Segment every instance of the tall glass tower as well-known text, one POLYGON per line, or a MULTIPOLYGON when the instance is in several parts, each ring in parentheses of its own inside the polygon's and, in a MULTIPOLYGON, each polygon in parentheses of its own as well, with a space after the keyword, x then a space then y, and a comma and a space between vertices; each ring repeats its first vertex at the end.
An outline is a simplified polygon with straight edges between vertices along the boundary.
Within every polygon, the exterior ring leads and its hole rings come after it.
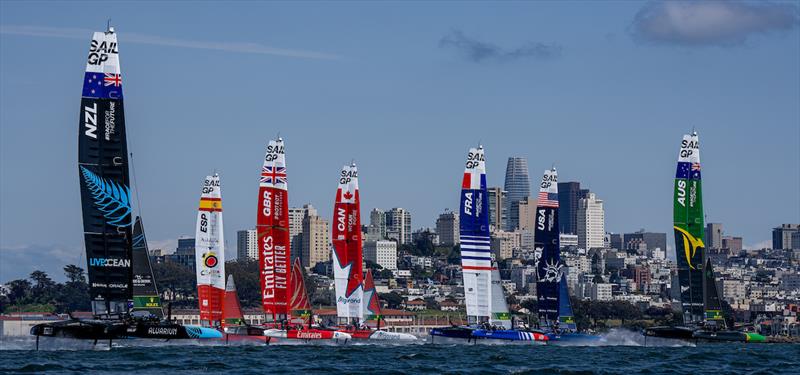
POLYGON ((520 157, 509 157, 505 177, 505 184, 504 189, 507 193, 507 198, 506 202, 508 209, 508 219, 505 230, 512 231, 519 227, 519 207, 518 202, 526 199, 530 194, 530 182, 527 159, 520 157))

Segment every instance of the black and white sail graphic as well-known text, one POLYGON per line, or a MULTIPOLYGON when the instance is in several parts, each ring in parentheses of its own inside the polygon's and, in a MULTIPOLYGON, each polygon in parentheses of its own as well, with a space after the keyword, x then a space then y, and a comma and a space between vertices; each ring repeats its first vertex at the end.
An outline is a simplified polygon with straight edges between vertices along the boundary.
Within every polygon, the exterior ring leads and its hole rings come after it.
POLYGON ((126 312, 132 299, 131 202, 126 137, 123 106, 122 85, 116 34, 110 28, 108 32, 94 32, 90 47, 84 78, 79 121, 79 143, 78 172, 80 184, 85 242, 92 307, 95 315, 126 312))
POLYGON ((134 222, 132 244, 133 290, 133 310, 146 312, 160 318, 163 317, 163 312, 161 302, 152 268, 145 234, 141 218, 137 216, 134 222))

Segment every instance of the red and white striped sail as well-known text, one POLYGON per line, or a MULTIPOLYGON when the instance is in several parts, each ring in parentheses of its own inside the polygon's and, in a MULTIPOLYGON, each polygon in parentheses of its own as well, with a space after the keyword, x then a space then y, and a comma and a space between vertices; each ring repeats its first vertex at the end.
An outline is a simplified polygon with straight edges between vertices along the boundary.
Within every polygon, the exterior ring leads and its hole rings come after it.
POLYGON ((258 235, 260 274, 260 281, 262 293, 262 305, 265 313, 272 316, 274 320, 280 320, 288 317, 289 313, 288 301, 289 297, 288 293, 290 273, 290 242, 288 208, 287 176, 283 140, 279 138, 269 142, 263 164, 259 185, 257 223, 256 227, 258 235))
POLYGON ((290 278, 292 287, 291 287, 290 310, 293 315, 297 315, 310 314, 311 310, 311 306, 304 281, 301 262, 299 258, 295 258, 293 263, 291 276, 290 278))
POLYGON ((363 320, 363 295, 362 240, 360 218, 360 208, 357 167, 353 164, 349 166, 344 166, 340 174, 336 197, 332 226, 333 264, 335 282, 337 314, 340 318, 356 318, 363 320))
POLYGON ((201 325, 220 326, 222 318, 222 304, 225 291, 224 246, 223 225, 220 180, 218 174, 207 176, 204 182, 198 212, 195 241, 196 270, 201 325))

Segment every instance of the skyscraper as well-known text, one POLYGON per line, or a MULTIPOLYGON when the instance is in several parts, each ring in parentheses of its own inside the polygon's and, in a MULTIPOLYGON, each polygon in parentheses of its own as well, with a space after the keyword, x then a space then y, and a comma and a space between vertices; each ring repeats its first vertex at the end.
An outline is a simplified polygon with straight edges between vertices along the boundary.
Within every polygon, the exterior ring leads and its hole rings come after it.
POLYGON ((559 202, 559 229, 560 233, 577 234, 577 217, 578 203, 580 199, 584 198, 589 194, 589 189, 580 189, 580 182, 563 182, 558 184, 559 202))
POLYGON ((439 241, 443 245, 453 246, 459 243, 460 230, 459 221, 459 215, 449 210, 445 210, 445 213, 440 214, 436 222, 436 231, 439 237, 439 241))
POLYGON ((517 230, 519 224, 519 209, 518 202, 527 198, 530 194, 530 181, 527 160, 521 157, 509 157, 505 177, 505 184, 504 189, 507 193, 507 203, 508 221, 505 229, 509 231, 517 230))
POLYGON ((536 210, 538 202, 537 198, 531 197, 527 197, 517 203, 519 214, 519 222, 518 229, 524 231, 534 231, 536 216, 536 210))
POLYGON ((792 234, 800 232, 800 224, 781 224, 781 226, 773 229, 773 236, 772 243, 773 249, 791 249, 795 246, 800 244, 794 244, 792 240, 792 234))
POLYGON ((257 234, 257 232, 254 228, 249 230, 243 230, 237 231, 237 260, 243 260, 247 258, 254 260, 259 260, 257 234))
POLYGON ((302 207, 293 207, 289 208, 289 226, 291 246, 291 260, 294 261, 294 259, 302 256, 302 245, 303 221, 306 215, 310 212, 314 215, 318 215, 316 209, 311 204, 307 204, 302 207))
POLYGON ((505 230, 508 218, 508 207, 506 203, 507 199, 507 192, 499 187, 488 187, 489 213, 490 225, 496 230, 505 230))
POLYGON ((370 211, 370 220, 369 225, 376 236, 380 239, 386 238, 386 213, 382 210, 375 208, 370 211))
POLYGON ((705 239, 704 243, 708 249, 719 249, 723 248, 722 241, 722 223, 707 223, 705 233, 705 239))
POLYGON ((317 215, 316 209, 311 208, 306 214, 303 220, 302 247, 302 254, 301 261, 304 267, 314 267, 317 263, 329 261, 331 254, 330 245, 330 229, 328 221, 317 215))
POLYGON ((403 208, 393 208, 390 210, 385 212, 387 238, 396 239, 399 244, 411 243, 412 239, 411 222, 411 213, 403 208))
POLYGON ((603 201, 596 198, 595 193, 589 192, 586 198, 579 199, 577 213, 577 230, 579 247, 584 249, 599 248, 604 247, 605 241, 604 212, 603 201))

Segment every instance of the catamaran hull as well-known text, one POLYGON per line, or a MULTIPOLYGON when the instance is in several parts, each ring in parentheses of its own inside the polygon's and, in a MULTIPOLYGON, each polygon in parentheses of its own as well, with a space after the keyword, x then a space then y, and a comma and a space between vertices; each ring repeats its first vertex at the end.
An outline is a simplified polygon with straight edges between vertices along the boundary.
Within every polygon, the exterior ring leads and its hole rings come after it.
POLYGON ((699 329, 694 329, 687 327, 652 327, 644 330, 645 337, 654 337, 668 339, 689 341, 716 342, 747 342, 754 343, 766 341, 764 336, 758 334, 738 331, 732 331, 728 330, 722 331, 714 331, 699 329))
POLYGON ((413 335, 404 333, 390 332, 379 330, 341 330, 338 332, 343 332, 349 334, 353 339, 364 340, 373 340, 396 341, 413 341, 417 339, 417 337, 413 335))
POLYGON ((336 331, 315 329, 305 330, 268 329, 263 332, 264 336, 273 338, 295 340, 331 340, 339 342, 340 341, 346 342, 352 338, 352 336, 346 333, 336 331))
POLYGON ((33 326, 30 332, 34 336, 57 337, 97 340, 134 338, 153 339, 215 339, 222 338, 222 334, 214 329, 196 326, 156 322, 135 322, 92 320, 79 320, 78 319, 51 323, 44 323, 33 326))
POLYGON ((466 339, 464 340, 472 339, 472 333, 474 330, 474 328, 466 327, 443 327, 441 328, 433 328, 429 334, 434 337, 439 337, 461 339, 466 339))
POLYGON ((548 336, 542 333, 537 332, 514 330, 491 330, 477 329, 472 332, 473 339, 505 340, 506 341, 518 341, 527 342, 544 343, 549 340, 548 336))

